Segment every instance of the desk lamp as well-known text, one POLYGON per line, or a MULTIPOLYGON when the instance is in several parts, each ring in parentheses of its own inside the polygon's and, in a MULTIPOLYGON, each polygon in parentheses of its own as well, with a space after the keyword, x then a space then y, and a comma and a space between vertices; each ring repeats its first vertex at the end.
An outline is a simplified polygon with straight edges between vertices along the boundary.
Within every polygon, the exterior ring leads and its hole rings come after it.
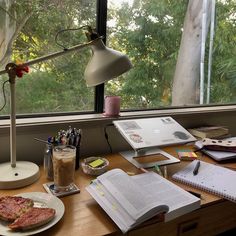
POLYGON ((10 63, 6 65, 5 70, 0 71, 0 75, 7 73, 9 77, 10 89, 10 139, 10 162, 0 164, 0 189, 11 189, 18 188, 34 183, 39 177, 39 167, 33 163, 25 161, 16 161, 16 123, 15 100, 15 79, 19 72, 22 74, 28 66, 51 59, 52 59, 73 51, 78 51, 86 47, 91 46, 93 54, 85 70, 85 79, 88 86, 95 86, 103 83, 122 74, 132 68, 132 65, 127 56, 117 51, 106 47, 103 42, 101 37, 87 25, 87 30, 86 34, 89 41, 86 43, 67 48, 61 51, 38 58, 24 63, 20 65, 16 65, 15 63, 10 63))

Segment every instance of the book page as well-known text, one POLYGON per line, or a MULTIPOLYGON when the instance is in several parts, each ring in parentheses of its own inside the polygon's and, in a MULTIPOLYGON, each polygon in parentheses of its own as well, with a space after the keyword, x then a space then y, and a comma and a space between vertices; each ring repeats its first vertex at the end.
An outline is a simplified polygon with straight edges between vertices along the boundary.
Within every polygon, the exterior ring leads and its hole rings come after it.
POLYGON ((137 185, 141 186, 142 190, 146 193, 147 201, 151 202, 157 200, 164 204, 169 206, 169 210, 166 214, 166 220, 170 220, 192 210, 196 209, 200 207, 200 199, 197 198, 183 189, 171 182, 157 174, 153 172, 150 172, 130 177, 135 181, 137 185))
POLYGON ((124 209, 136 220, 144 214, 149 211, 156 206, 160 205, 160 212, 164 212, 168 210, 168 206, 166 206, 160 201, 156 198, 152 198, 147 192, 143 190, 142 186, 138 185, 128 174, 119 169, 114 169, 102 175, 97 178, 102 185, 110 192, 117 201, 121 203, 124 209))
POLYGON ((128 231, 135 222, 133 218, 129 215, 127 211, 126 212, 120 204, 120 203, 116 201, 114 197, 100 184, 98 180, 94 180, 90 185, 86 187, 86 189, 93 197, 106 212, 119 227, 122 231, 124 233, 128 231))

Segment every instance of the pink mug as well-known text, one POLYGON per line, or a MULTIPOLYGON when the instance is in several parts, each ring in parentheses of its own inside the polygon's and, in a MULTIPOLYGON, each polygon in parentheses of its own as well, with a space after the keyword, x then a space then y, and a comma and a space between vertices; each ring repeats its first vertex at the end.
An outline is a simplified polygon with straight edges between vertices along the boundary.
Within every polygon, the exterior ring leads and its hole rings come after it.
POLYGON ((119 116, 120 110, 120 105, 121 97, 119 96, 107 96, 105 97, 104 106, 104 111, 103 115, 106 116, 111 117, 115 116, 119 116))

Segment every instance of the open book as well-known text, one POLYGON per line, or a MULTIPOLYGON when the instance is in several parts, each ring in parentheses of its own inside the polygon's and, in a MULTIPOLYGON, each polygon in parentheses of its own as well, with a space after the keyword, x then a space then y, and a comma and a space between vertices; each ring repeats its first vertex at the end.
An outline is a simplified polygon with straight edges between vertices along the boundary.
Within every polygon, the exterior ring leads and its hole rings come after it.
POLYGON ((141 174, 133 176, 130 176, 125 172, 120 169, 113 169, 96 178, 86 189, 124 233, 147 220, 158 214, 165 213, 165 221, 168 221, 194 210, 200 207, 200 199, 196 197, 155 173, 151 172, 141 174))

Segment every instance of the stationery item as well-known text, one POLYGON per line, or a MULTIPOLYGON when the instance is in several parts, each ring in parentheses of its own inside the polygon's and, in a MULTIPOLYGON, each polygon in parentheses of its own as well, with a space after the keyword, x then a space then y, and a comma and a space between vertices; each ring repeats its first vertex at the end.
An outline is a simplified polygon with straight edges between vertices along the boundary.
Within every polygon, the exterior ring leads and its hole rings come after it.
MULTIPOLYGON (((217 161, 223 161, 227 160, 234 159, 236 158, 236 153, 234 152, 217 151, 208 150, 203 147, 202 141, 198 141, 196 142, 195 142, 194 146, 199 149, 206 154, 212 158, 217 161)), ((232 138, 225 139, 228 140, 232 140, 236 141, 236 137, 232 137, 232 138)))
POLYGON ((196 160, 188 165, 183 169, 172 176, 174 180, 176 180, 192 186, 198 188, 227 199, 231 201, 236 202, 236 172, 232 170, 222 167, 201 161, 200 168, 197 175, 193 175, 193 171, 198 161, 196 160))
POLYGON ((202 138, 215 138, 223 136, 228 134, 229 132, 228 128, 220 126, 202 126, 204 127, 200 127, 189 129, 188 130, 191 134, 197 137, 202 138))
POLYGON ((199 159, 196 163, 196 164, 193 171, 193 175, 197 175, 200 167, 200 163, 199 159))
POLYGON ((178 153, 178 157, 181 158, 179 159, 184 161, 195 160, 197 158, 197 154, 195 152, 189 151, 185 152, 187 151, 180 151, 176 153, 178 153))
POLYGON ((127 173, 120 169, 113 169, 96 178, 86 189, 124 233, 145 221, 157 215, 165 213, 164 218, 165 221, 169 221, 175 218, 190 212, 200 207, 200 199, 196 197, 159 175, 151 171, 130 177, 127 173))
POLYGON ((81 165, 84 172, 85 173, 90 175, 94 175, 97 176, 102 174, 107 171, 107 168, 109 164, 109 162, 106 158, 98 157, 89 157, 84 159, 81 165))
POLYGON ((104 165, 105 161, 99 158, 100 159, 97 159, 89 163, 89 167, 90 166, 94 168, 99 167, 103 165, 104 165))
POLYGON ((154 170, 161 176, 163 176, 162 172, 159 166, 157 164, 154 166, 154 170))

